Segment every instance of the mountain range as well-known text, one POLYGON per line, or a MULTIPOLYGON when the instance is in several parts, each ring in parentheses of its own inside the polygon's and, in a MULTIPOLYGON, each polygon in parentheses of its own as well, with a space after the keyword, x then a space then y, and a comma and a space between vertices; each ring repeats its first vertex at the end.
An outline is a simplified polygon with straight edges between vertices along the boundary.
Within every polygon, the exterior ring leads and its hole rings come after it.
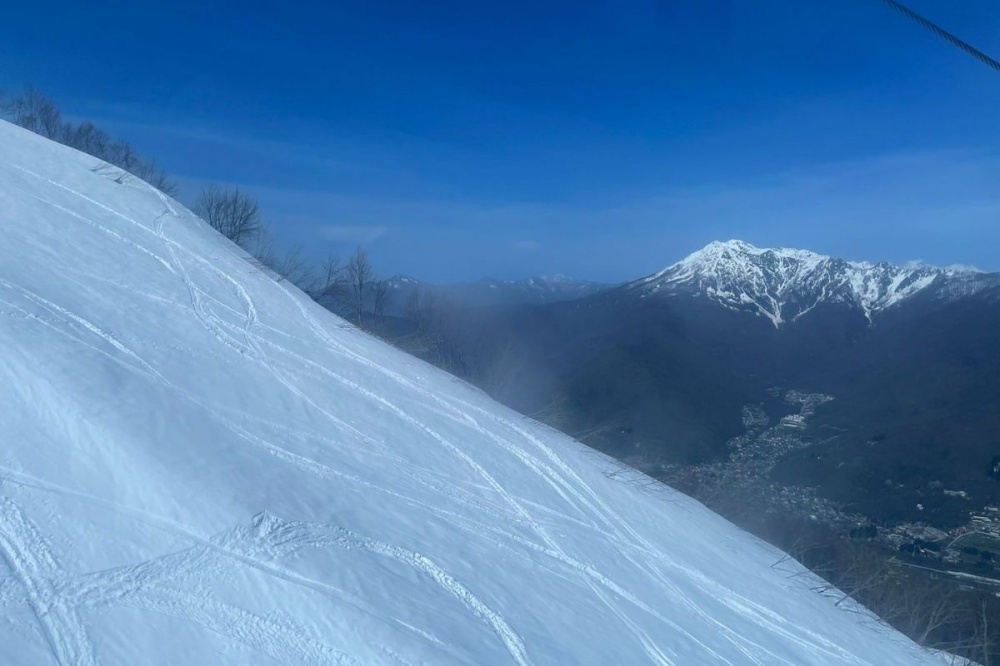
POLYGON ((761 249, 743 241, 733 240, 726 242, 714 242, 662 271, 628 284, 626 289, 641 296, 687 295, 708 298, 729 309, 749 312, 764 317, 777 327, 805 316, 818 306, 836 304, 860 312, 871 322, 880 314, 919 295, 930 296, 943 304, 1000 286, 1000 275, 984 273, 969 267, 939 268, 918 263, 899 266, 884 262, 874 263, 848 261, 797 249, 777 248, 761 249))
POLYGON ((553 303, 581 298, 607 289, 612 285, 592 281, 578 280, 561 275, 528 277, 520 280, 501 280, 485 278, 472 282, 448 284, 435 284, 404 275, 396 275, 386 280, 391 295, 388 308, 391 313, 404 315, 421 300, 437 301, 459 306, 476 307, 553 303))

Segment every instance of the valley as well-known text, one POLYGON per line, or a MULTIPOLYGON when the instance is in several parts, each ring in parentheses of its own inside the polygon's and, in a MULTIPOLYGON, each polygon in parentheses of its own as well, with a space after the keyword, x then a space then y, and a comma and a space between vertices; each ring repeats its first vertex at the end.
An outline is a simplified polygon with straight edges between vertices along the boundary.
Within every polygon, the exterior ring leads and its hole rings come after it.
POLYGON ((825 594, 840 588, 919 640, 940 645, 961 645, 975 624, 973 606, 992 622, 1000 617, 993 595, 1000 573, 1000 409, 1000 276, 965 270, 848 262, 798 250, 764 250, 740 242, 714 243, 653 276, 573 300, 474 308, 430 302, 394 343, 476 385, 495 398, 691 496, 752 533, 782 548, 830 583, 816 588, 825 594), (949 621, 938 626, 944 607, 949 621))
MULTIPOLYGON (((865 514, 862 507, 839 504, 822 496, 819 488, 778 482, 772 478, 772 471, 781 460, 793 452, 806 454, 817 445, 835 440, 838 434, 814 425, 815 411, 835 397, 774 388, 768 393, 781 399, 770 408, 800 407, 798 411, 773 420, 762 404, 744 406, 743 417, 747 432, 728 443, 729 454, 723 461, 693 465, 650 465, 640 456, 625 458, 626 462, 697 498, 741 524, 752 526, 759 521, 756 512, 816 522, 842 538, 865 540, 880 547, 889 555, 905 562, 958 577, 975 575, 979 581, 1000 585, 1000 507, 993 505, 975 506, 966 491, 948 489, 939 481, 930 481, 922 497, 929 503, 937 495, 966 500, 967 522, 949 529, 940 529, 920 520, 878 524, 865 514)), ((918 502, 913 508, 918 514, 926 510, 924 503, 918 502)))

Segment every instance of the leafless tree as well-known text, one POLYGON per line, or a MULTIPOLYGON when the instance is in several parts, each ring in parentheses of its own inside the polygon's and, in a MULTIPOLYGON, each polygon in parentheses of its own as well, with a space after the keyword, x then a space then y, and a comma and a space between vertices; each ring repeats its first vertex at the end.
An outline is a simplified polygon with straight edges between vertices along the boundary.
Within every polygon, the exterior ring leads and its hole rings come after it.
POLYGON ((347 282, 346 267, 336 255, 331 253, 321 262, 317 285, 310 295, 316 300, 320 301, 336 299, 341 293, 347 282))
POLYGON ((271 267, 281 278, 295 285, 308 294, 313 293, 317 287, 318 279, 311 263, 301 247, 294 247, 277 256, 271 267))
POLYGON ((996 609, 991 607, 991 602, 986 596, 981 596, 969 609, 973 631, 968 648, 968 655, 971 660, 982 666, 990 666, 997 663, 996 659, 1000 638, 995 620, 996 616, 996 609))
POLYGON ((14 123, 24 128, 51 139, 60 139, 64 129, 60 112, 51 99, 39 91, 29 86, 25 88, 21 95, 7 100, 4 106, 4 112, 14 123))
POLYGON ((104 155, 99 156, 106 161, 130 172, 135 169, 140 160, 130 144, 126 141, 122 140, 116 140, 108 146, 104 155))
POLYGON ((159 190, 165 194, 172 196, 176 194, 176 186, 169 178, 161 167, 153 160, 147 161, 138 161, 131 170, 133 174, 159 190))
POLYGON ((852 555, 846 568, 841 574, 837 583, 841 597, 834 603, 838 606, 849 599, 857 601, 864 598, 874 605, 872 591, 885 590, 895 574, 893 567, 882 555, 868 549, 851 548, 847 551, 852 555))
POLYGON ((146 161, 138 156, 128 142, 114 139, 92 123, 86 121, 78 125, 63 122, 59 110, 51 99, 34 88, 26 87, 19 96, 10 97, 0 94, 0 113, 13 122, 36 133, 96 157, 123 171, 115 174, 101 173, 121 183, 128 181, 134 174, 167 194, 175 194, 176 187, 154 160, 146 161))
POLYGON ((362 325, 367 292, 374 276, 372 265, 367 251, 359 247, 350 258, 346 266, 346 276, 351 291, 353 310, 357 318, 358 326, 362 325))
POLYGON ((373 313, 376 319, 384 318, 385 309, 390 299, 389 283, 385 280, 378 280, 373 283, 372 294, 373 313))
MULTIPOLYGON (((536 410, 527 415, 540 422, 569 434, 579 441, 586 443, 587 432, 578 437, 576 433, 571 433, 573 421, 572 407, 566 394, 560 391, 536 410)), ((591 433, 613 429, 613 424, 606 423, 589 429, 591 433)))
POLYGON ((251 256, 255 265, 269 273, 275 281, 282 282, 287 280, 315 299, 322 278, 317 275, 311 262, 301 247, 295 247, 285 251, 279 250, 266 223, 261 223, 259 230, 250 243, 245 243, 244 248, 251 256))
POLYGON ((406 312, 408 317, 413 323, 418 333, 423 334, 427 333, 431 313, 430 309, 430 305, 422 287, 419 286, 412 291, 407 300, 406 307, 406 312))
POLYGON ((86 153, 103 158, 107 155, 109 146, 114 142, 110 136, 105 132, 89 122, 85 122, 75 127, 68 126, 64 129, 63 140, 66 145, 86 153))
POLYGON ((962 593, 955 584, 927 581, 917 585, 910 581, 904 581, 893 587, 891 602, 881 609, 880 616, 901 630, 921 645, 929 645, 933 637, 943 629, 957 624, 962 620, 963 610, 961 602, 962 593))
POLYGON ((235 243, 247 247, 259 238, 264 228, 258 203, 254 197, 237 188, 222 187, 213 184, 203 189, 195 207, 195 212, 214 228, 235 243))
POLYGON ((407 317, 413 322, 418 334, 425 336, 430 336, 442 333, 450 313, 458 308, 440 292, 420 284, 411 293, 406 304, 407 317))

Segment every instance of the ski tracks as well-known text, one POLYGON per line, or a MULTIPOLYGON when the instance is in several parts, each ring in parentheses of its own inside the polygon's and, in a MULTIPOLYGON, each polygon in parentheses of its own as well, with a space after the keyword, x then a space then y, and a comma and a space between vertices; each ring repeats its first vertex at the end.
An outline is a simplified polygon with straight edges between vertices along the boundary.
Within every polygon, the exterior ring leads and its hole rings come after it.
POLYGON ((304 522, 286 522, 266 513, 257 517, 254 526, 258 538, 268 543, 296 543, 323 546, 335 545, 345 548, 361 548, 371 553, 397 561, 421 573, 443 590, 457 599, 494 632, 518 666, 529 666, 524 642, 501 614, 488 606, 450 574, 424 555, 374 539, 364 537, 346 529, 304 522))
POLYGON ((58 664, 88 666, 96 664, 93 650, 78 614, 78 609, 108 606, 125 606, 191 621, 284 663, 358 666, 361 662, 351 655, 314 639, 292 619, 273 613, 264 617, 224 602, 202 588, 205 582, 218 581, 226 574, 242 566, 334 598, 390 627, 402 626, 420 640, 445 647, 427 633, 380 613, 346 592, 321 581, 310 579, 282 566, 277 562, 304 548, 362 550, 407 566, 457 600, 496 636, 517 666, 529 666, 524 643, 502 615, 487 605, 448 572, 424 555, 342 528, 322 524, 284 521, 266 512, 257 515, 249 526, 233 528, 207 540, 167 520, 168 529, 195 542, 192 547, 137 564, 86 574, 71 580, 60 568, 37 530, 9 497, 0 497, 0 554, 14 578, 0 586, 0 602, 8 605, 21 597, 29 604, 58 664), (178 589, 177 583, 189 580, 189 590, 178 589))
MULTIPOLYGON (((350 380, 336 375, 336 379, 373 401, 383 406, 401 420, 425 432, 435 441, 468 466, 519 516, 544 543, 555 554, 565 563, 573 561, 559 544, 517 499, 487 470, 461 448, 429 426, 409 414, 383 397, 350 380)), ((652 662, 664 666, 673 666, 674 662, 668 656, 598 583, 582 569, 571 568, 600 601, 619 619, 634 636, 652 662)), ((303 316, 319 337, 344 355, 392 378, 399 383, 433 400, 436 396, 410 382, 405 378, 365 359, 344 347, 325 332, 293 295, 285 291, 297 305, 303 316)), ((551 485, 558 490, 554 477, 546 474, 542 466, 529 454, 519 447, 505 440, 490 437, 497 443, 510 452, 514 454, 534 472, 540 475, 551 485)), ((486 432, 467 414, 462 414, 453 409, 449 413, 439 413, 476 430, 481 434, 486 432)))
POLYGON ((349 433, 387 455, 385 448, 370 437, 320 405, 304 392, 267 358, 261 346, 262 341, 281 349, 282 347, 257 334, 256 330, 260 325, 258 311, 251 295, 242 282, 221 269, 204 257, 187 249, 166 236, 163 227, 163 219, 168 216, 179 217, 177 210, 166 196, 154 188, 148 186, 164 205, 167 210, 154 221, 154 231, 164 242, 188 291, 194 312, 205 328, 221 343, 259 365, 300 400, 322 414, 339 429, 349 433), (178 254, 178 250, 229 285, 242 304, 244 317, 239 340, 228 332, 232 325, 215 314, 202 297, 202 292, 191 278, 178 254))
MULTIPOLYGON (((98 338, 134 363, 133 369, 149 375, 161 382, 167 381, 158 371, 135 352, 113 335, 94 323, 18 285, 0 278, 0 287, 17 294, 23 299, 38 307, 47 310, 67 323, 83 329, 88 333, 98 338)), ((100 352, 119 362, 121 360, 101 349, 69 334, 65 329, 53 325, 48 321, 34 313, 28 311, 14 303, 1 299, 0 302, 4 302, 21 312, 26 318, 35 320, 100 352)))
POLYGON ((68 607, 55 592, 53 584, 65 575, 42 537, 20 509, 8 498, 0 496, 0 554, 10 570, 34 615, 56 662, 62 666, 95 666, 96 662, 89 639, 75 608, 68 607))
POLYGON ((173 266, 167 259, 159 255, 140 244, 125 238, 120 234, 80 214, 50 200, 39 197, 32 197, 76 219, 89 225, 103 233, 115 238, 117 241, 146 255, 158 262, 165 268, 172 273, 174 272, 173 266))
MULTIPOLYGON (((240 565, 341 600, 390 627, 399 626, 391 617, 380 616, 374 609, 362 606, 343 591, 322 582, 303 577, 271 561, 305 547, 364 547, 369 551, 407 563, 449 589, 501 634, 506 625, 450 576, 416 554, 326 526, 301 524, 294 539, 277 527, 289 525, 262 513, 250 527, 239 527, 207 540, 167 520, 170 530, 195 542, 193 547, 136 564, 70 578, 57 563, 37 529, 10 498, 0 496, 0 557, 12 575, 0 581, 0 604, 27 603, 56 662, 62 666, 97 666, 94 652, 78 610, 106 606, 126 606, 190 621, 276 659, 279 663, 316 665, 361 666, 357 658, 309 636, 305 629, 290 618, 274 613, 265 617, 224 602, 202 588, 205 582, 217 580, 240 565), (191 591, 174 587, 185 579, 193 584, 191 591)), ((426 641, 426 634, 420 631, 419 640, 426 641)))

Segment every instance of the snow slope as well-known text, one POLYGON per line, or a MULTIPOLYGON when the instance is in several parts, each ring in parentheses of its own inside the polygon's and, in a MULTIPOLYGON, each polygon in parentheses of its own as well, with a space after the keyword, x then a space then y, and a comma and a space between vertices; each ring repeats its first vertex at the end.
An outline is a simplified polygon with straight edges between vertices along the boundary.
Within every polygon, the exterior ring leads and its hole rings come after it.
POLYGON ((630 284, 628 288, 643 295, 694 293, 710 298, 731 309, 746 309, 770 320, 776 327, 805 315, 821 303, 836 303, 858 308, 870 322, 877 313, 902 302, 934 285, 943 292, 946 288, 959 297, 996 283, 995 276, 980 274, 974 269, 956 267, 944 269, 921 264, 899 266, 887 263, 851 262, 803 250, 784 248, 759 248, 742 241, 732 240, 725 242, 714 242, 658 273, 630 284))
POLYGON ((808 589, 811 580, 787 563, 774 567, 781 554, 670 489, 642 487, 599 454, 494 403, 476 390, 367 336, 251 266, 242 253, 174 202, 135 179, 121 184, 92 158, 0 122, 0 664, 630 664, 804 666, 810 664, 889 665, 939 663, 906 639, 808 589))

